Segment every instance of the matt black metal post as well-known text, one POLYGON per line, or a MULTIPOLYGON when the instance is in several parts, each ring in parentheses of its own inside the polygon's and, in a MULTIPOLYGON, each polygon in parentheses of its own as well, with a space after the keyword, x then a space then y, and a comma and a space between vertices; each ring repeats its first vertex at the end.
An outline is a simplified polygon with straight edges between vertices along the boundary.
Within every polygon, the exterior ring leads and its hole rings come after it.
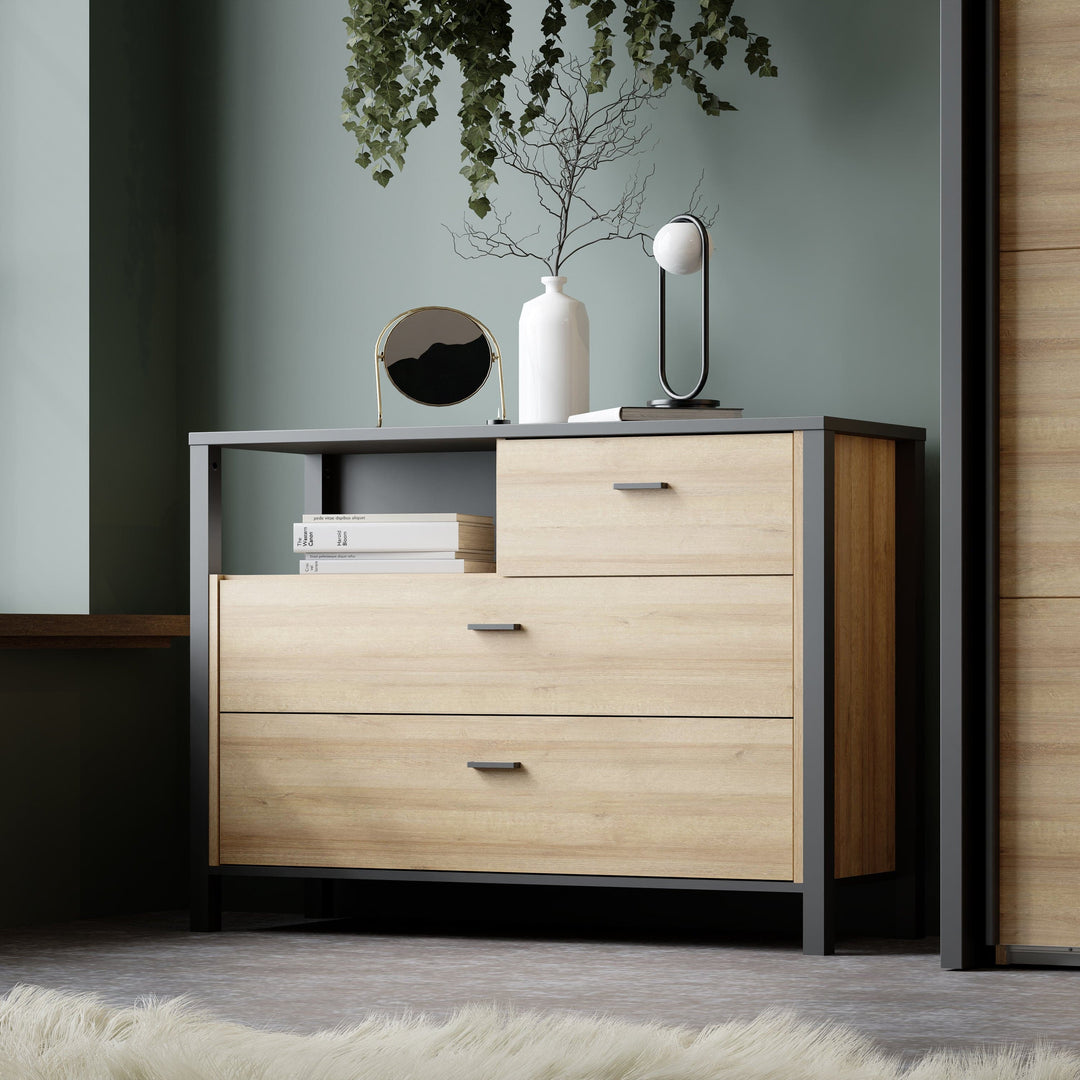
POLYGON ((804 573, 803 578, 803 788, 804 792, 803 823, 803 953, 815 955, 833 954, 835 946, 834 695, 833 669, 834 637, 834 433, 827 430, 803 432, 804 491, 803 524, 804 573))
POLYGON ((207 771, 209 756, 209 577, 221 572, 221 451, 217 446, 193 445, 190 449, 190 723, 189 753, 191 813, 190 848, 190 924, 193 931, 216 931, 221 926, 221 879, 210 874, 208 845, 209 831, 209 779, 207 771))
POLYGON ((304 480, 303 503, 305 514, 341 513, 341 460, 339 455, 323 454, 305 454, 304 459, 304 480))
MULTIPOLYGON (((305 454, 304 459, 304 480, 303 503, 305 514, 341 513, 342 509, 341 492, 341 456, 334 454, 305 454)), ((335 915, 337 888, 333 878, 314 878, 304 880, 303 914, 308 918, 331 918, 335 915)))
POLYGON ((996 274, 997 270, 996 5, 992 0, 941 0, 941 286, 940 693, 941 963, 945 968, 970 968, 992 963, 995 882, 996 604, 996 274))

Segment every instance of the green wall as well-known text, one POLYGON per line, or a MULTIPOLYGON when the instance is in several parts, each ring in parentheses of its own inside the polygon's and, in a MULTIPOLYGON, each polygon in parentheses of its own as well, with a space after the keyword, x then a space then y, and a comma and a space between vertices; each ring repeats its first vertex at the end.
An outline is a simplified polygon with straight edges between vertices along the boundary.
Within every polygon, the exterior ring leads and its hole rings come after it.
POLYGON ((95 0, 91 29, 91 183, 90 458, 90 611, 151 613, 187 611, 187 422, 181 409, 182 366, 178 364, 179 266, 182 145, 180 119, 183 88, 181 51, 158 44, 179 40, 182 23, 176 4, 138 0, 95 0))
POLYGON ((89 0, 5 0, 0 6, 0 249, 0 587, 0 612, 85 612, 89 610, 88 340, 89 162, 88 49, 89 0))
MULTIPOLYGON (((96 0, 94 4, 4 5, 0 10, 0 79, 16 71, 20 96, 0 95, 1 131, 18 158, 0 157, 0 168, 21 182, 0 188, 0 211, 5 229, 0 259, 13 259, 15 290, 0 290, 0 333, 5 391, 0 394, 0 500, 6 508, 0 544, 0 611, 182 612, 187 610, 186 460, 176 347, 179 123, 178 51, 161 45, 178 39, 172 3, 96 0)), ((187 806, 187 647, 179 641, 171 649, 0 651, 0 844, 12 872, 0 899, 0 925, 183 906, 186 894, 187 806)))

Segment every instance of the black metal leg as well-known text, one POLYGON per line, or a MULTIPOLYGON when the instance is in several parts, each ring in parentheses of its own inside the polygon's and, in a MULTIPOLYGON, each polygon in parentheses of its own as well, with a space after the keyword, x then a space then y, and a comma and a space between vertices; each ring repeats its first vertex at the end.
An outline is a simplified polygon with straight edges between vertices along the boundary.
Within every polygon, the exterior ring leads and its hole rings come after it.
POLYGON ((221 901, 220 879, 207 873, 211 861, 216 861, 217 853, 209 850, 210 820, 210 658, 209 654, 210 576, 221 573, 221 453, 219 449, 196 445, 190 448, 190 683, 189 687, 190 707, 189 766, 190 770, 190 901, 192 930, 211 931, 220 929, 221 901))
POLYGON ((834 648, 834 446, 832 432, 805 432, 803 447, 804 482, 803 523, 804 574, 803 579, 803 836, 804 889, 803 894, 803 952, 823 956, 834 952, 835 934, 835 814, 834 810, 835 766, 834 687, 833 674, 834 648))
POLYGON ((835 887, 833 882, 820 881, 803 892, 803 946, 802 950, 805 955, 832 955, 835 951, 835 887))
POLYGON ((190 902, 190 929, 194 932, 215 932, 221 930, 221 878, 204 874, 201 881, 193 880, 190 902))
POLYGON ((335 914, 335 883, 333 879, 305 879, 304 886, 304 917, 309 918, 333 918, 335 914))

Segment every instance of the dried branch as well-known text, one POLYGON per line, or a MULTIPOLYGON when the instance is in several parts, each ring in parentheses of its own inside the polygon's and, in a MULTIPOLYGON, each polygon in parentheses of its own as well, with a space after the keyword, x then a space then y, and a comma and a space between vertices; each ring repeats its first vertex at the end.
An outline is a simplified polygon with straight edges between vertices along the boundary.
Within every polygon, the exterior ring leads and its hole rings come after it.
MULTIPOLYGON (((583 186, 590 175, 607 165, 653 150, 650 125, 638 123, 640 110, 653 107, 659 94, 641 78, 625 81, 610 101, 594 91, 588 62, 568 58, 554 67, 546 112, 536 117, 527 132, 499 131, 491 136, 498 160, 532 182, 540 209, 552 224, 520 238, 507 229, 510 215, 496 218, 495 228, 482 228, 466 218, 461 233, 450 230, 456 253, 468 259, 484 256, 534 258, 543 263, 552 275, 558 275, 570 256, 604 240, 649 238, 639 225, 653 168, 643 175, 635 171, 614 206, 601 208, 583 194, 583 186), (543 253, 525 242, 543 234, 550 245, 543 253)), ((531 99, 530 82, 539 64, 535 56, 523 75, 513 77, 514 93, 520 103, 531 99)))

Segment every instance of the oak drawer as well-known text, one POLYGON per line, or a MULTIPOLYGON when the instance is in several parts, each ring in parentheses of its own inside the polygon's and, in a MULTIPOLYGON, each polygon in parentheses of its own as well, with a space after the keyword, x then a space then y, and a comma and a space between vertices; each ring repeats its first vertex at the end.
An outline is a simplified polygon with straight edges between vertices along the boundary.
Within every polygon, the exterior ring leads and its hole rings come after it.
POLYGON ((792 727, 790 719, 721 719, 602 717, 487 717, 222 714, 220 740, 220 817, 221 863, 791 880, 792 873, 792 727), (477 770, 469 762, 519 761, 521 769, 477 770))
POLYGON ((793 679, 792 578, 786 577, 507 579, 491 574, 438 579, 405 575, 343 575, 335 578, 270 576, 224 578, 219 581, 219 686, 221 711, 274 712, 385 712, 749 716, 791 716, 793 679), (519 630, 470 630, 469 624, 519 625, 519 630))
POLYGON ((791 433, 765 434, 500 440, 497 451, 497 545, 499 573, 512 576, 791 574, 793 567, 793 441, 791 433), (665 487, 616 489, 615 484, 651 484, 665 487))

